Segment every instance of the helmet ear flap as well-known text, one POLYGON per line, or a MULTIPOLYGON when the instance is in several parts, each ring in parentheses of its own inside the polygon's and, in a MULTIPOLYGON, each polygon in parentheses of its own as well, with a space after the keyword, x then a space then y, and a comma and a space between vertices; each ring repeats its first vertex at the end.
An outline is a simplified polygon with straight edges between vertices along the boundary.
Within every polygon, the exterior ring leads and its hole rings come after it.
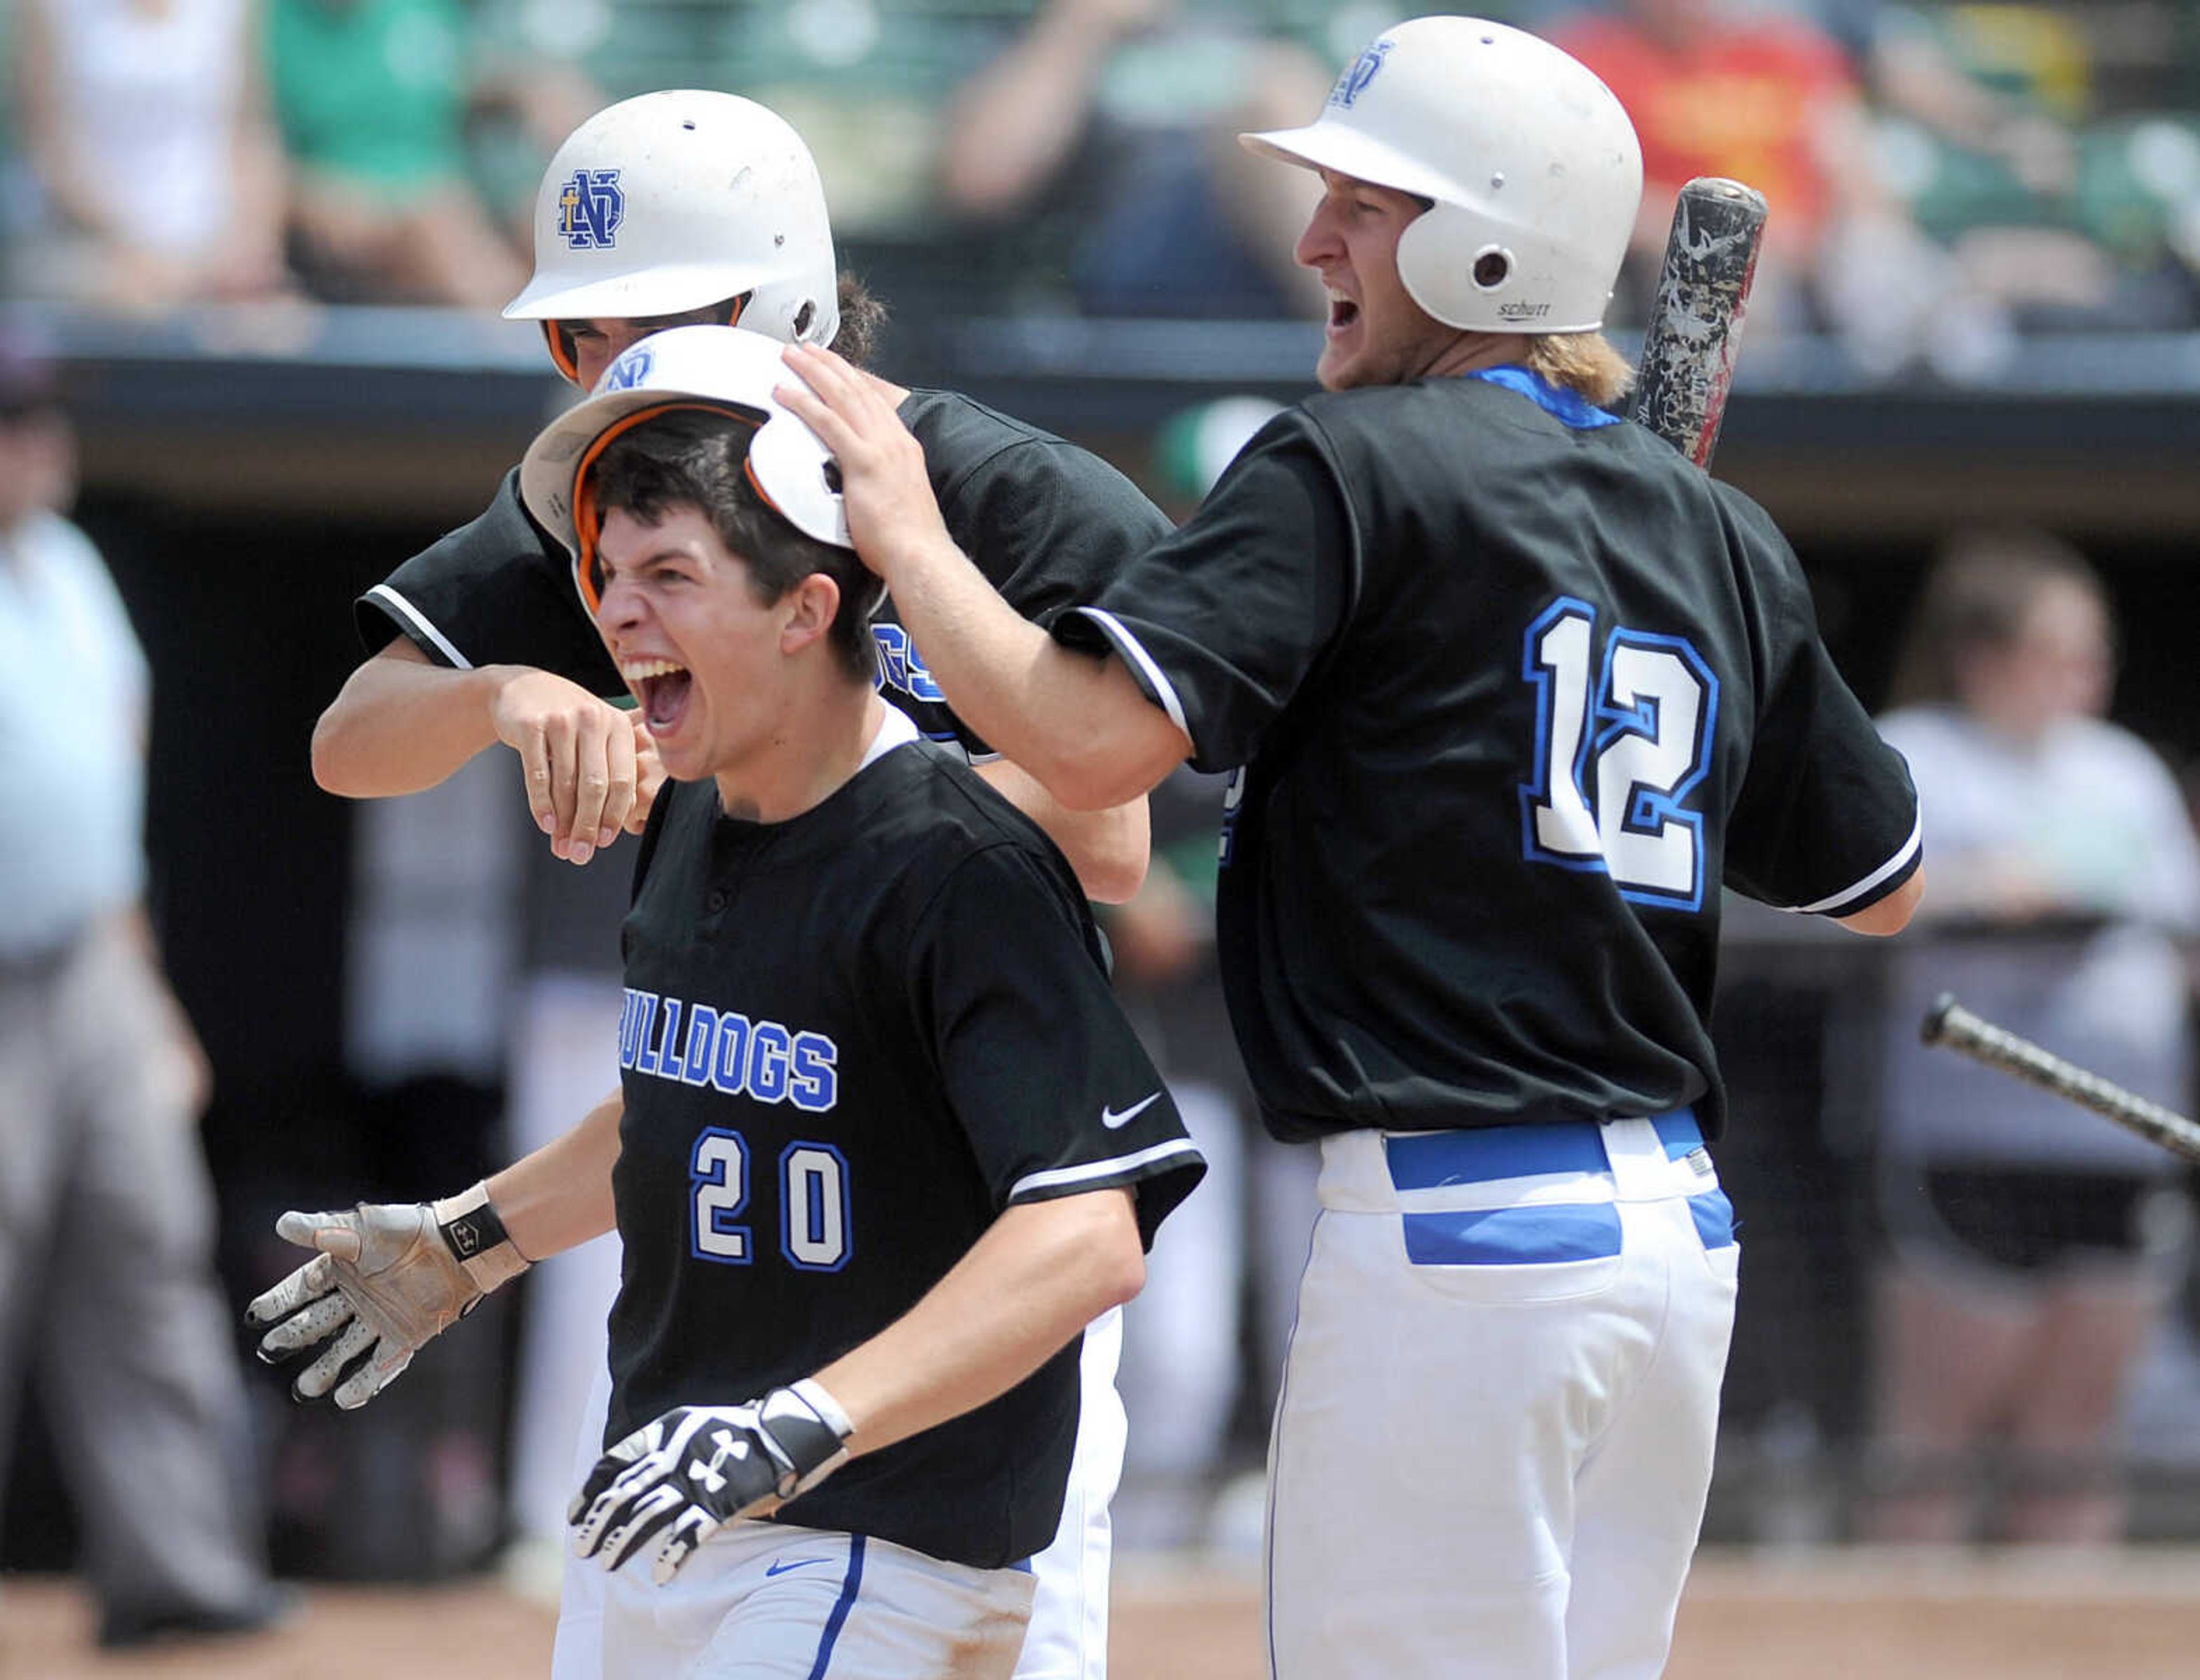
POLYGON ((1452 207, 1438 202, 1413 219, 1400 234, 1395 260, 1401 282, 1413 301, 1434 319, 1454 328, 1479 327, 1483 323, 1473 306, 1485 295, 1473 277, 1478 248, 1488 244, 1486 230, 1466 225, 1467 219, 1452 207))
POLYGON ((1399 236, 1396 261, 1400 279, 1409 296, 1431 317, 1448 326, 1466 330, 1535 334, 1589 330, 1600 323, 1611 295, 1611 284, 1594 289, 1594 265, 1560 248, 1542 230, 1510 225, 1481 212, 1439 201, 1409 225, 1399 236))
POLYGON ((574 342, 562 321, 546 318, 541 324, 550 359, 559 373, 569 382, 576 386, 582 385, 574 342))

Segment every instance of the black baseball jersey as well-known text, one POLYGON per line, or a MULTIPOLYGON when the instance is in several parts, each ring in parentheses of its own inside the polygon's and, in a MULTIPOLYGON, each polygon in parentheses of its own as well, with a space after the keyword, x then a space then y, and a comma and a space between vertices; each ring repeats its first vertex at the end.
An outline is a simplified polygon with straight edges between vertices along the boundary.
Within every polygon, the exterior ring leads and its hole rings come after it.
MULTIPOLYGON (((1167 534, 1169 522, 1122 475, 1088 452, 949 391, 915 391, 898 411, 923 446, 931 481, 951 536, 1000 592, 1026 616, 1044 622, 1072 602, 1086 599, 1124 563, 1167 534)), ((623 698, 628 691, 602 645, 574 578, 572 556, 526 513, 513 470, 484 513, 407 561, 354 604, 359 633, 371 653, 403 633, 437 664, 464 668, 494 663, 528 664, 566 677, 604 697, 623 698)), ((953 717, 887 601, 875 618, 882 689, 927 735, 982 757, 990 750, 953 717)))
POLYGON ((1514 367, 1471 376, 1319 395, 1281 415, 1248 446, 1194 520, 1054 629, 1073 645, 1111 646, 1192 739, 1201 767, 1243 767, 1226 812, 1217 933, 1233 1024, 1268 1123, 1280 1135, 1651 1115, 1694 1102, 1708 1135, 1722 1123, 1723 1095, 1709 1034, 1722 882, 1779 907, 1846 915, 1894 890, 1918 866, 1917 806, 1904 761, 1882 742, 1823 649, 1801 569, 1767 516, 1655 438, 1514 367))
MULTIPOLYGON (((667 785, 651 815, 623 936, 627 995, 620 1041, 624 1112, 614 1187, 625 1259, 609 1333, 614 1386, 606 1444, 682 1403, 734 1403, 812 1373, 898 1318, 954 1266, 1007 1205, 1115 1186, 1134 1186, 1144 1240, 1204 1170, 1169 1096, 1111 995, 1089 908, 1058 851, 946 750, 916 740, 897 716, 904 739, 813 810, 773 825, 723 817, 712 784, 667 785)), ((1052 1541, 1057 1528, 1079 1415, 1079 1345, 1074 1342, 1032 1377, 987 1406, 850 1464, 784 1511, 788 1521, 876 1536, 950 1560, 995 1568, 1030 1556, 1052 1541)))

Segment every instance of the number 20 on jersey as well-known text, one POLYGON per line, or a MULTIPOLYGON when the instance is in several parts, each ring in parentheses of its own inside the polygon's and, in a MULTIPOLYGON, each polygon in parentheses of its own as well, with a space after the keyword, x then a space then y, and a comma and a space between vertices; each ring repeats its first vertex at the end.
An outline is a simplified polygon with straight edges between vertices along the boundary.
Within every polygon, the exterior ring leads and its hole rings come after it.
MULTIPOLYGON (((796 1141, 780 1152, 776 1179, 781 1254, 799 1270, 838 1272, 851 1253, 846 1160, 837 1148, 823 1143, 796 1141)), ((690 1157, 691 1255, 697 1259, 732 1265, 751 1264, 755 1251, 752 1227, 743 1220, 752 1199, 751 1146, 740 1131, 707 1126, 698 1135, 690 1157)))
POLYGON ((1606 873, 1629 901, 1689 909, 1700 908, 1706 890, 1702 812, 1689 806, 1707 771, 1719 697, 1717 680, 1704 659, 1685 639, 1602 626, 1593 605, 1562 596, 1537 615, 1525 635, 1522 675, 1537 694, 1533 779, 1520 787, 1524 848, 1528 859, 1569 869, 1606 873))

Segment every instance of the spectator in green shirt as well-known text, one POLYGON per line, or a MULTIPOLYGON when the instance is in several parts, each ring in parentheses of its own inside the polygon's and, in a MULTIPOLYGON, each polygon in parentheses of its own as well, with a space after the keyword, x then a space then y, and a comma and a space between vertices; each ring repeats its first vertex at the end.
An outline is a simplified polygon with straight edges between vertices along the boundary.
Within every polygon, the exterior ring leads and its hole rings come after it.
POLYGON ((337 300, 430 303, 477 307, 497 306, 525 282, 526 263, 477 193, 470 175, 466 125, 475 110, 503 96, 472 73, 466 15, 459 0, 271 0, 267 44, 275 107, 294 172, 289 219, 297 256, 316 291, 337 300))

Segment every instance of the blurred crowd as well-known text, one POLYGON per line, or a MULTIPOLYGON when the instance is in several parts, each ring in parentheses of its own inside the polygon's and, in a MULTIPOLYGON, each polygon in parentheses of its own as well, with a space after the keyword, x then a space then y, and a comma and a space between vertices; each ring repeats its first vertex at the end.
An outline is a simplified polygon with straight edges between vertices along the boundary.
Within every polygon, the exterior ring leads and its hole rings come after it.
MULTIPOLYGON (((494 305, 518 289, 534 176, 559 137, 597 104, 655 85, 704 83, 764 99, 813 138, 844 237, 951 255, 957 301, 1123 317, 1273 318, 1318 312, 1319 290, 1288 261, 1307 184, 1246 167, 1235 132, 1302 119, 1378 15, 1367 7, 1278 0, 1031 0, 1029 6, 882 0, 726 5, 651 0, 9 0, 7 166, 0 201, 14 290, 144 312, 196 301, 311 297, 337 302, 494 305)), ((1867 374, 1991 375, 2030 330, 2183 329, 2200 319, 2200 9, 2174 0, 2097 5, 1812 0, 1492 0, 1493 15, 1551 35, 1599 72, 1628 105, 1643 138, 1649 186, 1618 321, 1640 324, 1678 186, 1695 174, 1733 175, 1765 190, 1774 212, 1752 309, 1752 337, 1807 330, 1838 337, 1867 374)))

